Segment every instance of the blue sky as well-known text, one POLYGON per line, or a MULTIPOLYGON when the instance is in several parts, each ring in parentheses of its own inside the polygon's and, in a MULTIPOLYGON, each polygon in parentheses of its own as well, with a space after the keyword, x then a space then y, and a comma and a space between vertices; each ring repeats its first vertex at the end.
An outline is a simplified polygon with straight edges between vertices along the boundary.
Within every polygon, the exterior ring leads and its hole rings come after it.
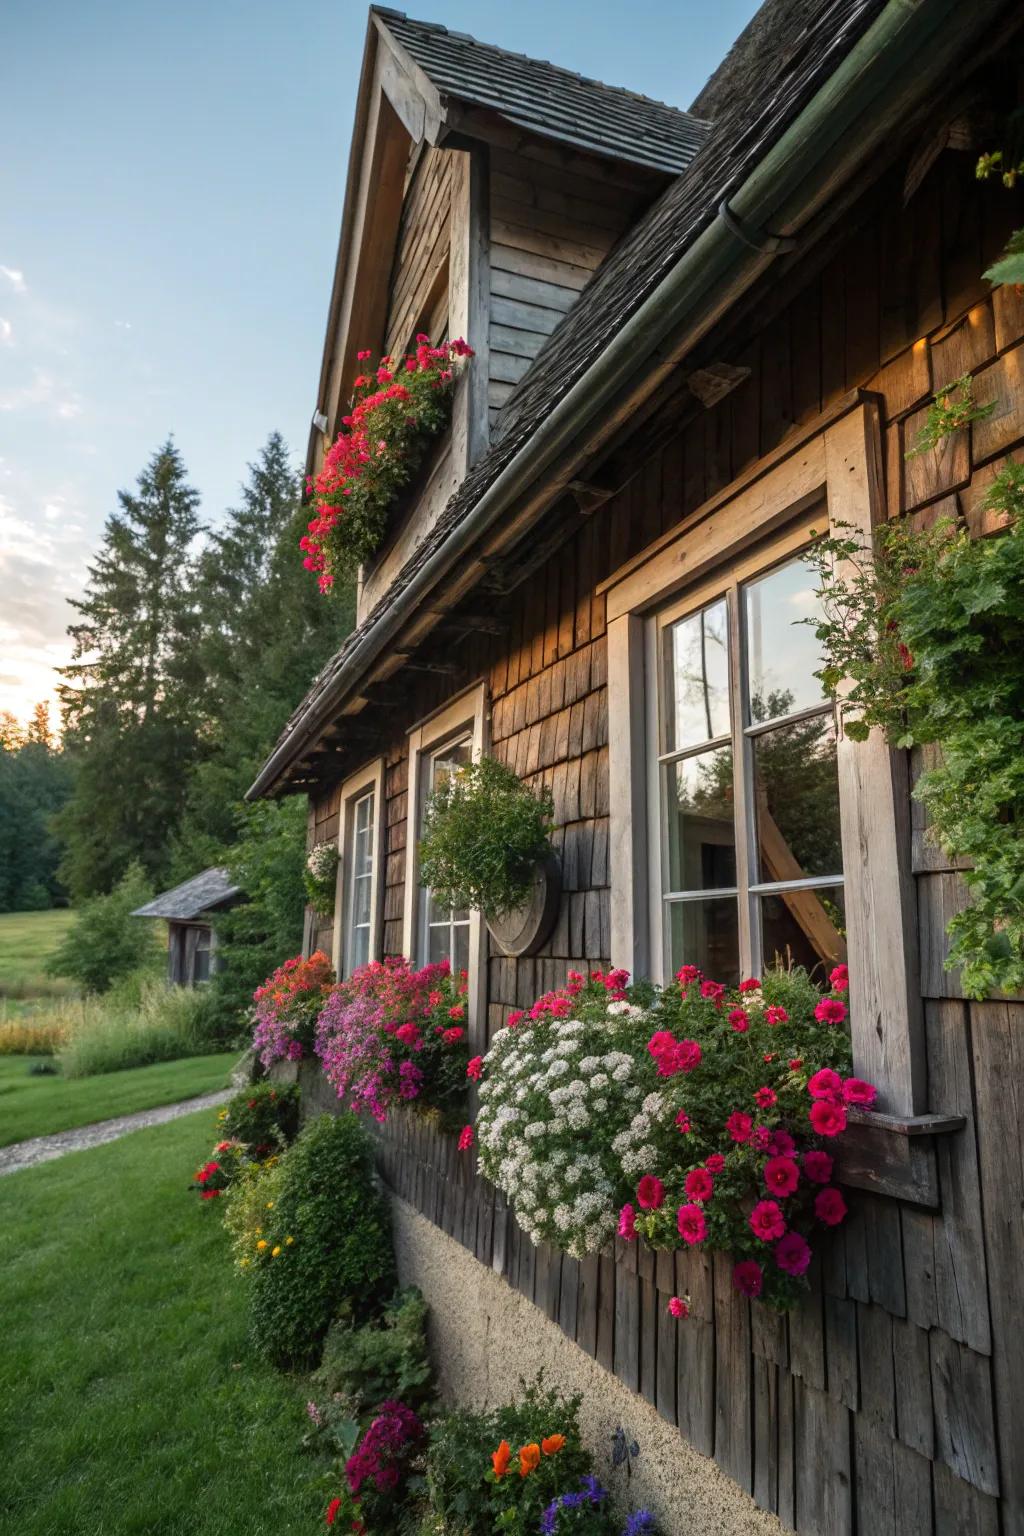
MULTIPOLYGON (((56 666, 67 658, 68 596, 79 594, 118 488, 130 484, 153 450, 173 432, 212 524, 230 507, 245 467, 271 429, 281 429, 297 457, 303 452, 316 389, 366 17, 362 0, 51 0, 6 0, 0 75, 0 616, 0 707, 25 718, 36 700, 53 695, 56 666)), ((756 9, 755 0, 652 0, 631 8, 606 0, 409 0, 409 13, 685 107, 756 9)))

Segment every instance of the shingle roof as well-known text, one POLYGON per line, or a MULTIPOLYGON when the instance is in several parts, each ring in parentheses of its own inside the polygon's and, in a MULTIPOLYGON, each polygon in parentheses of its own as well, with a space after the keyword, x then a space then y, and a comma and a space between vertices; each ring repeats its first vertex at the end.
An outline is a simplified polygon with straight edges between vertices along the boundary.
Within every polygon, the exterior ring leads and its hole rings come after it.
POLYGON ((287 754, 288 740, 325 724, 341 690, 359 681, 345 676, 348 659, 398 603, 418 569, 449 537, 566 393, 576 383, 714 217, 722 199, 728 199, 841 62, 884 5, 884 0, 790 0, 781 7, 756 89, 742 92, 712 125, 709 138, 685 174, 679 176, 608 257, 503 406, 491 446, 466 475, 433 528, 398 573, 379 602, 320 673, 285 727, 274 753, 250 792, 263 792, 275 779, 263 780, 279 751, 287 754))
POLYGON ((214 866, 202 872, 191 879, 160 895, 134 911, 132 915, 185 921, 198 918, 204 913, 221 906, 242 894, 242 888, 232 883, 228 869, 214 866))
POLYGON ((373 11, 441 94, 496 112, 508 122, 526 130, 627 162, 677 174, 690 162, 707 137, 707 125, 688 112, 621 88, 611 87, 554 65, 504 50, 438 24, 412 20, 399 11, 375 6, 373 11))

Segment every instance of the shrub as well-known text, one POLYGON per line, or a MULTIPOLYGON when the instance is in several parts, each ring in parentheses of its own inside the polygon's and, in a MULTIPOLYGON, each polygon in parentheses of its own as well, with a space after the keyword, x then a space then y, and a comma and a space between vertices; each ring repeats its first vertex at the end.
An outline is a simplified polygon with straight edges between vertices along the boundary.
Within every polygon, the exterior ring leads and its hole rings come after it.
MULTIPOLYGON (((600 1249, 617 1228, 622 1238, 646 1237, 653 1247, 695 1246, 719 1249, 735 1258, 735 1286, 780 1307, 791 1305, 805 1287, 812 1228, 838 1226, 846 1212, 843 1196, 830 1185, 833 1139, 845 1129, 847 1106, 874 1102, 872 1086, 850 1076, 850 1040, 840 1026, 845 1017, 846 967, 834 969, 831 992, 823 997, 803 970, 775 971, 730 991, 685 965, 670 988, 628 987, 625 972, 585 981, 575 972, 562 992, 548 994, 532 1007, 530 1025, 500 1030, 485 1061, 479 1124, 482 1170, 506 1193, 519 1223, 535 1243, 548 1240, 578 1257, 600 1249)), ((673 1315, 686 1316, 685 1298, 674 1298, 673 1315)))
POLYGON ((84 1077, 207 1052, 216 1047, 209 1034, 209 1003, 204 989, 169 988, 163 981, 147 980, 138 993, 138 1005, 112 992, 103 997, 90 997, 65 1003, 50 1016, 63 1037, 59 1052, 62 1073, 67 1077, 84 1077))
POLYGON ((275 1170, 277 1193, 263 1223, 264 1235, 253 1244, 250 1269, 251 1332, 260 1351, 280 1365, 308 1364, 340 1308, 348 1301, 357 1320, 367 1316, 394 1282, 387 1208, 375 1181, 370 1142, 356 1116, 322 1116, 309 1123, 275 1170))
POLYGON ((467 1096, 468 1054, 465 1023, 466 976, 452 977, 447 961, 415 971, 403 957, 392 957, 382 963, 374 962, 360 968, 330 993, 317 1024, 316 1049, 328 1081, 357 1114, 366 1108, 377 1121, 384 1121, 391 1106, 398 1102, 439 1117, 442 1127, 452 1128, 463 1119, 467 1096))
POLYGON ((298 1132, 299 1112, 299 1091, 297 1086, 265 1082, 242 1088, 219 1113, 219 1128, 223 1137, 236 1139, 250 1146, 257 1157, 262 1157, 291 1143, 298 1132))
POLYGON ((224 1224, 230 1235, 235 1266, 243 1274, 251 1270, 258 1256, 257 1244, 263 1237, 268 1212, 274 1210, 284 1174, 281 1157, 273 1156, 261 1163, 245 1163, 238 1167, 226 1191, 222 1206, 224 1224))
POLYGON ((425 1329, 427 1309, 420 1292, 413 1288, 397 1294, 379 1318, 357 1327, 349 1316, 333 1322, 325 1341, 322 1361, 312 1380, 322 1397, 342 1396, 351 1417, 359 1418, 387 1399, 398 1399, 419 1410, 432 1395, 431 1374, 425 1329))
POLYGON ((139 970, 157 973, 161 955, 154 921, 131 916, 132 912, 151 898, 152 888, 140 864, 135 861, 109 894, 86 901, 77 912, 76 919, 60 944, 46 962, 50 975, 66 976, 80 983, 87 992, 105 993, 115 982, 139 970))
POLYGON ((38 1018, 24 1019, 0 1019, 0 1057, 14 1055, 55 1055, 59 1049, 63 1038, 60 1022, 47 1012, 38 1018))
POLYGON ((317 1018, 334 981, 334 972, 326 953, 318 950, 306 960, 300 955, 289 959, 259 986, 253 995, 256 1006, 252 1045, 264 1066, 268 1068, 277 1060, 301 1060, 312 1048, 317 1018))
POLYGON ((367 1536, 394 1536, 403 1515, 413 1461, 425 1438, 424 1426, 418 1415, 406 1404, 396 1400, 387 1400, 380 1405, 364 1435, 346 1460, 345 1469, 346 1484, 340 1495, 330 1502, 326 1515, 327 1525, 333 1525, 341 1517, 343 1526, 367 1536))
POLYGON ((547 789, 537 798, 518 778, 513 770, 495 759, 486 757, 461 767, 443 780, 428 800, 419 855, 420 883, 429 887, 441 909, 473 907, 495 918, 521 905, 530 888, 536 867, 548 852, 552 802, 547 789))

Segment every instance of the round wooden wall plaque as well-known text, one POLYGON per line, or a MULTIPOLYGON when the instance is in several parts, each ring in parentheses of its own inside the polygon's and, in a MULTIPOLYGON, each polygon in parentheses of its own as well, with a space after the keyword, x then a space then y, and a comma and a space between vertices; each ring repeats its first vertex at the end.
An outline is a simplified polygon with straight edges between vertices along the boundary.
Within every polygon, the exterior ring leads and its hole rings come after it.
POLYGON ((550 936, 558 916, 562 888, 560 863, 556 853, 552 850, 545 861, 538 866, 529 895, 520 907, 498 918, 487 920, 488 930, 504 955, 517 958, 535 955, 550 936))

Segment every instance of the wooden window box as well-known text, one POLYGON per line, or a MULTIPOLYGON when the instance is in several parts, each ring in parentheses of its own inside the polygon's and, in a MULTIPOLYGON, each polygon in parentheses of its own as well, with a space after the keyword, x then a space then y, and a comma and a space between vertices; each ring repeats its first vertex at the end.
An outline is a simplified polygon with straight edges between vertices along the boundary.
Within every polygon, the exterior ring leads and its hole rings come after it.
POLYGON ((961 1131, 966 1123, 964 1116, 930 1114, 898 1116, 867 1110, 847 1108, 848 1126, 837 1147, 835 1178, 841 1184, 902 1200, 933 1210, 939 1209, 940 1200, 935 1143, 935 1136, 961 1131))

